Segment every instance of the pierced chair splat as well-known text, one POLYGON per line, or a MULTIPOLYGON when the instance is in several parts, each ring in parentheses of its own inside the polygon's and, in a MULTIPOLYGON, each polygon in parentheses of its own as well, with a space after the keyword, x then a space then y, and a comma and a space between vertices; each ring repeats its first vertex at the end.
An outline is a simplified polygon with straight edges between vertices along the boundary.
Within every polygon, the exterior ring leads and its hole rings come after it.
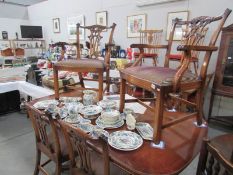
POLYGON ((56 120, 52 118, 51 114, 47 113, 45 113, 35 108, 28 105, 27 106, 27 110, 32 123, 33 128, 35 133, 36 147, 36 163, 34 173, 34 175, 38 175, 40 171, 44 174, 48 174, 44 167, 50 162, 52 161, 54 162, 56 166, 55 171, 55 175, 60 175, 62 171, 62 163, 69 161, 69 157, 68 152, 66 149, 65 139, 64 136, 60 130, 59 126, 56 120), (41 161, 41 155, 43 154, 49 159, 43 163, 41 161))
MULTIPOLYGON (((203 91, 205 84, 206 76, 209 62, 213 51, 217 51, 215 44, 223 26, 227 18, 232 11, 227 8, 222 16, 212 17, 203 16, 195 18, 190 21, 186 21, 182 22, 190 27, 189 32, 184 36, 187 44, 197 36, 196 31, 200 31, 208 26, 210 23, 218 21, 219 24, 213 33, 208 46, 201 46, 194 43, 190 45, 182 45, 178 46, 177 50, 184 52, 183 60, 179 69, 173 69, 166 67, 142 66, 137 66, 140 60, 137 60, 133 66, 120 71, 121 76, 120 111, 122 112, 127 101, 125 98, 125 91, 126 83, 132 84, 153 92, 156 93, 156 101, 154 107, 148 106, 148 107, 154 114, 154 132, 153 139, 154 143, 159 144, 161 140, 162 130, 175 124, 177 124, 192 117, 196 117, 197 123, 198 126, 202 126, 203 118, 203 91), (164 122, 164 118, 163 116, 165 100, 168 95, 172 93, 174 94, 178 94, 191 89, 196 91, 196 103, 185 100, 181 98, 177 98, 180 102, 195 107, 196 111, 189 113, 179 115, 174 119, 164 122), (198 77, 188 71, 192 51, 205 51, 204 59, 199 76, 198 77)), ((139 45, 135 44, 130 46, 137 47, 143 55, 144 48, 166 48, 167 50, 165 60, 170 53, 171 49, 171 45, 169 45, 172 41, 176 23, 175 23, 170 34, 168 45, 164 46, 160 45, 159 46, 153 45, 139 45)), ((142 104, 143 102, 138 99, 134 100, 142 104)), ((138 58, 142 60, 142 57, 138 58)), ((128 101, 132 103, 132 100, 128 101)), ((146 106, 148 105, 144 104, 142 105, 146 106)))
POLYGON ((79 78, 79 84, 81 85, 82 89, 85 89, 84 82, 84 80, 94 81, 98 81, 99 87, 98 85, 98 89, 93 89, 97 91, 98 91, 98 97, 100 101, 103 97, 103 93, 104 91, 103 87, 103 83, 106 82, 106 90, 109 91, 110 83, 109 70, 110 72, 110 55, 113 44, 112 43, 113 35, 116 25, 114 22, 110 27, 98 25, 86 26, 80 26, 80 24, 77 24, 77 59, 73 60, 62 61, 55 63, 53 67, 54 77, 54 83, 55 95, 56 99, 59 99, 58 75, 58 71, 62 70, 67 71, 78 72, 79 78), (89 38, 90 46, 90 50, 89 57, 88 59, 82 58, 81 52, 80 29, 88 30, 90 34, 88 37, 89 38), (99 46, 100 42, 103 37, 101 32, 108 30, 110 34, 106 46, 107 47, 106 52, 104 59, 104 60, 99 59, 99 46), (87 73, 85 72, 96 73, 98 74, 98 79, 85 79, 82 75, 82 73, 87 73), (106 78, 104 81, 104 72, 106 72, 106 78))

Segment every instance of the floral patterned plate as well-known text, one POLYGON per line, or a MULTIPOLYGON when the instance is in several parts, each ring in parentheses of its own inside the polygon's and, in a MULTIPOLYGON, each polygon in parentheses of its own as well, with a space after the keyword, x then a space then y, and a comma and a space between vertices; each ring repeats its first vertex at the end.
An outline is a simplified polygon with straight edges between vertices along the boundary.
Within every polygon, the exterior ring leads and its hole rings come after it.
POLYGON ((33 106, 38 109, 44 109, 48 108, 50 104, 58 105, 60 103, 56 100, 45 100, 37 102, 33 105, 33 106))
POLYGON ((60 100, 64 102, 65 103, 78 102, 82 100, 82 98, 80 97, 60 97, 60 100))
POLYGON ((106 99, 101 101, 100 101, 96 104, 99 106, 100 106, 105 109, 110 109, 115 108, 117 104, 116 101, 106 99))
POLYGON ((143 143, 143 139, 137 133, 129 131, 118 131, 111 133, 108 138, 108 142, 113 148, 124 151, 131 151, 139 148, 143 143))
POLYGON ((85 116, 91 116, 96 115, 102 112, 102 108, 100 106, 94 105, 90 105, 88 106, 84 106, 80 111, 80 113, 84 115, 85 116))
POLYGON ((96 125, 100 127, 100 128, 104 128, 111 129, 118 128, 124 125, 124 119, 123 118, 119 118, 119 120, 114 123, 108 124, 107 124, 102 120, 101 116, 97 118, 96 121, 96 125))

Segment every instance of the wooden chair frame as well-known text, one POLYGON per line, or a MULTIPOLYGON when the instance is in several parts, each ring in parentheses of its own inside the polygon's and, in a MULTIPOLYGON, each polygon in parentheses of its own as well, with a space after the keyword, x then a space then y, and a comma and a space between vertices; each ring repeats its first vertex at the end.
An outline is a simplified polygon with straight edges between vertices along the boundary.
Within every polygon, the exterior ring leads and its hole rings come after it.
MULTIPOLYGON (((77 174, 73 174, 74 170, 82 170, 88 174, 93 175, 94 173, 92 169, 91 158, 90 160, 91 151, 93 151, 88 144, 88 140, 92 140, 92 138, 87 134, 77 127, 71 126, 62 121, 59 121, 61 127, 65 137, 67 143, 69 155, 71 161, 70 166, 70 172, 72 175, 76 175, 77 174), (80 167, 77 167, 76 157, 78 156, 78 159, 80 159, 80 167)), ((110 173, 110 162, 108 152, 108 146, 107 141, 106 141, 102 138, 99 139, 102 145, 102 154, 104 161, 104 175, 109 175, 110 173)))
MULTIPOLYGON (((161 42, 162 34, 163 30, 141 30, 140 33, 140 44, 159 45, 161 42)), ((153 62, 154 67, 155 66, 157 65, 158 51, 160 50, 156 49, 154 49, 148 48, 144 50, 143 60, 141 61, 144 61, 145 58, 152 58, 153 62)), ((138 57, 140 53, 136 53, 138 52, 134 53, 135 58, 139 58, 138 57)), ((141 65, 142 63, 142 62, 140 63, 141 65)))
POLYGON ((67 158, 63 158, 62 156, 60 143, 60 139, 58 133, 58 126, 50 114, 44 115, 46 114, 33 107, 29 106, 27 106, 27 110, 29 115, 30 120, 31 118, 33 128, 35 133, 36 147, 36 163, 34 173, 34 175, 38 175, 40 171, 41 172, 46 175, 48 175, 48 174, 44 168, 45 165, 52 161, 56 164, 55 175, 60 175, 62 170, 62 163, 69 160, 67 158), (48 157, 49 159, 43 163, 41 163, 41 153, 42 153, 48 157), (51 142, 55 146, 51 147, 51 142), (51 140, 49 139, 53 139, 53 143, 51 140), (50 127, 51 131, 49 129, 50 127))
MULTIPOLYGON (((125 102, 133 102, 137 101, 144 106, 151 110, 154 114, 155 122, 154 127, 154 137, 153 139, 154 143, 159 144, 161 140, 161 136, 162 130, 175 124, 179 123, 192 117, 196 116, 197 123, 199 126, 202 125, 203 115, 202 106, 203 108, 203 94, 202 90, 204 89, 208 65, 213 51, 215 51, 218 49, 215 44, 223 26, 227 18, 232 11, 227 8, 222 16, 214 17, 210 17, 202 16, 194 19, 190 21, 178 21, 174 24, 169 37, 168 45, 160 45, 156 46, 154 45, 132 44, 131 47, 135 48, 139 48, 140 52, 140 56, 138 60, 132 66, 137 66, 140 62, 143 57, 144 49, 147 48, 163 48, 167 49, 165 60, 165 66, 168 61, 168 55, 170 54, 171 48, 172 39, 174 34, 175 28, 177 24, 186 24, 191 26, 190 32, 186 34, 187 41, 192 41, 195 36, 196 30, 202 28, 206 28, 209 23, 220 20, 217 28, 214 32, 211 38, 208 46, 188 45, 182 45, 178 46, 177 50, 184 52, 184 57, 182 63, 180 67, 176 72, 174 77, 171 83, 165 85, 151 81, 146 79, 138 78, 130 72, 127 72, 127 69, 121 70, 120 107, 120 112, 123 112, 125 102), (192 106, 196 108, 196 112, 187 115, 171 121, 163 125, 163 116, 165 97, 170 93, 176 93, 186 91, 192 89, 196 89, 196 103, 193 103, 186 100, 179 98, 175 98, 186 104, 192 106), (150 91, 156 93, 156 100, 154 108, 143 103, 145 99, 141 100, 140 99, 132 100, 125 100, 125 94, 126 82, 143 88, 150 91), (183 76, 187 70, 189 66, 192 51, 205 51, 204 62, 201 68, 200 74, 197 80, 188 82, 181 82, 183 76)), ((163 69, 169 70, 169 68, 160 68, 154 67, 153 70, 163 69)), ((133 69, 128 68, 129 70, 133 69)))
MULTIPOLYGON (((80 31, 79 29, 82 28, 90 31, 90 35, 88 37, 91 42, 90 45, 90 60, 93 57, 97 58, 98 56, 98 44, 102 38, 101 33, 106 30, 111 30, 108 41, 106 54, 103 62, 104 68, 98 68, 94 66, 90 66, 91 62, 87 62, 89 63, 82 67, 78 67, 74 65, 74 61, 69 64, 64 65, 64 62, 59 62, 53 65, 54 75, 54 80, 55 98, 59 100, 59 96, 58 75, 58 71, 61 70, 76 72, 78 72, 79 76, 80 84, 82 88, 80 89, 86 89, 84 85, 84 80, 94 81, 91 79, 87 79, 83 78, 82 73, 86 72, 97 73, 98 73, 98 80, 99 84, 98 91, 99 99, 100 101, 103 97, 103 93, 105 90, 109 93, 110 83, 110 79, 109 75, 110 67, 110 59, 111 49, 113 45, 112 43, 114 30, 116 25, 114 22, 112 26, 110 26, 110 27, 98 25, 87 26, 83 27, 78 22, 77 27, 77 60, 76 64, 84 62, 86 60, 81 59, 81 50, 80 46, 81 46, 79 35, 80 31), (103 73, 106 72, 106 87, 104 91, 103 87, 104 80, 103 77, 103 73)), ((92 88, 94 90, 98 90, 93 88, 92 88)), ((74 84, 75 85, 78 83, 74 84)))
POLYGON ((222 172, 226 175, 232 175, 233 173, 233 149, 232 145, 233 143, 233 139, 232 135, 228 134, 225 134, 227 135, 218 136, 212 139, 204 139, 203 142, 200 154, 197 170, 196 175, 203 175, 207 173, 208 174, 213 174, 217 175, 221 170, 222 167, 226 171, 222 172), (222 153, 223 151, 227 152, 230 156, 230 159, 227 159, 222 153), (222 145, 222 146, 215 147, 216 143, 222 145), (222 150, 220 149, 221 147, 226 149, 227 150, 222 150), (231 148, 231 149, 228 148, 232 147, 231 148))

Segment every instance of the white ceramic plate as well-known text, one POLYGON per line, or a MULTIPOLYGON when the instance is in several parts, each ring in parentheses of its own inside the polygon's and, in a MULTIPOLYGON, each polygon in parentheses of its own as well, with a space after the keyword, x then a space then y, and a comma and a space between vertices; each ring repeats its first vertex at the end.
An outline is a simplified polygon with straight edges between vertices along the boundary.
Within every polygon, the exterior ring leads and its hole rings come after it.
POLYGON ((105 109, 108 109, 115 108, 117 104, 116 101, 106 99, 101 101, 100 101, 96 104, 98 105, 105 109))
POLYGON ((110 124, 106 124, 102 119, 101 116, 97 118, 96 121, 96 125, 100 127, 100 128, 104 128, 111 129, 118 128, 124 125, 124 119, 120 117, 119 120, 114 123, 110 124))
POLYGON ((44 109, 49 108, 47 107, 51 104, 57 105, 60 103, 56 100, 44 100, 42 101, 36 102, 33 106, 38 109, 44 109))
POLYGON ((143 139, 137 133, 129 131, 118 131, 111 133, 108 138, 108 142, 113 148, 124 151, 131 151, 139 148, 143 143, 143 139))
POLYGON ((80 111, 80 113, 84 115, 85 116, 89 116, 96 115, 102 112, 102 108, 100 106, 94 105, 90 105, 88 106, 84 106, 80 111))
POLYGON ((60 100, 64 102, 65 103, 78 102, 82 100, 82 98, 80 97, 60 97, 60 100))

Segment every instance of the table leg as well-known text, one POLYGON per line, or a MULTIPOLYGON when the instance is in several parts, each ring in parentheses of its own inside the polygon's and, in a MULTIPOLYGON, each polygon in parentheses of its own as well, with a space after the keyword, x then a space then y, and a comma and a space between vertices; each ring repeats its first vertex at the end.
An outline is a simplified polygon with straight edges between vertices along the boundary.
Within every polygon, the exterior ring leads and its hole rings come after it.
POLYGON ((56 100, 59 100, 59 89, 58 74, 58 70, 55 68, 53 68, 54 81, 54 85, 55 97, 56 100))
POLYGON ((122 114, 125 104, 125 92, 126 88, 125 90, 126 84, 126 80, 122 78, 121 77, 120 91, 120 109, 119 109, 122 114))

